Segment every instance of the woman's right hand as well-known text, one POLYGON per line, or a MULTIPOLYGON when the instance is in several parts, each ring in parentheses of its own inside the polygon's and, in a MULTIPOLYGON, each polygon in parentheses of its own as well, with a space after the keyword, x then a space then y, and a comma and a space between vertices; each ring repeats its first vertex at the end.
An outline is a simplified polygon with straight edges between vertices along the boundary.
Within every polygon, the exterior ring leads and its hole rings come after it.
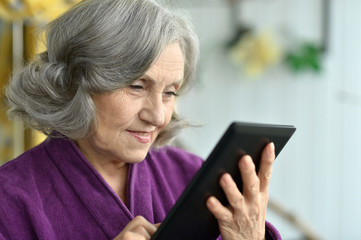
POLYGON ((129 222, 126 226, 120 233, 120 234, 115 237, 114 240, 146 240, 151 239, 151 237, 155 232, 159 226, 161 224, 159 223, 154 225, 147 221, 144 217, 140 216, 136 216, 133 220, 129 222))

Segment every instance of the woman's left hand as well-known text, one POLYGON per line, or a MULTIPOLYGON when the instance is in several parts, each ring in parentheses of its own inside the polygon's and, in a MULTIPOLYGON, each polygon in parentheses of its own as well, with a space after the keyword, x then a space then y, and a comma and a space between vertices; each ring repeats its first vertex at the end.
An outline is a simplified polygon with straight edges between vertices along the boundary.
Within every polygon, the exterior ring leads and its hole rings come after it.
POLYGON ((213 195, 206 202, 208 208, 218 221, 221 234, 223 240, 250 239, 265 239, 265 218, 268 200, 269 198, 268 188, 272 172, 272 167, 275 157, 274 144, 270 142, 264 149, 262 153, 260 167, 258 175, 255 170, 255 166, 250 156, 243 156, 239 162, 239 166, 241 173, 243 184, 243 195, 239 190, 236 184, 228 173, 223 174, 220 180, 220 184, 231 206, 227 207, 223 206, 213 195))

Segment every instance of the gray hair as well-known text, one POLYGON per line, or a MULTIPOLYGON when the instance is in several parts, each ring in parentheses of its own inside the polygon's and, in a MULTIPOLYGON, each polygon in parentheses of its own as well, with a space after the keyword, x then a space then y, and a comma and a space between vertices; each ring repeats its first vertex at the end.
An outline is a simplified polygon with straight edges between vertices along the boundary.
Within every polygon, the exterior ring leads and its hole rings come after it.
MULTIPOLYGON (((81 2, 51 23, 45 28, 47 32, 47 51, 40 54, 18 74, 14 76, 6 91, 9 106, 8 115, 10 119, 22 119, 25 124, 51 136, 60 134, 71 139, 79 139, 87 136, 96 125, 96 110, 92 99, 92 95, 108 93, 117 89, 128 86, 147 71, 167 45, 178 41, 182 49, 185 61, 184 80, 181 91, 190 86, 194 79, 198 56, 198 39, 187 19, 181 15, 174 13, 152 0, 86 0, 81 2)), ((184 127, 188 124, 174 112, 171 122, 159 135, 154 146, 163 145, 173 138, 178 130, 184 127)))

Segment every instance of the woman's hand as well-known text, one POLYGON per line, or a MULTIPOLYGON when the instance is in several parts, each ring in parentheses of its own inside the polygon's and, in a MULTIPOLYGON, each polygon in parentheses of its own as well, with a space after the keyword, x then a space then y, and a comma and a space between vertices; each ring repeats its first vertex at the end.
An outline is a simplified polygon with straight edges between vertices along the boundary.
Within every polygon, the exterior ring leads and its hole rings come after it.
POLYGON ((114 240, 146 240, 151 239, 151 237, 155 232, 159 226, 161 224, 154 224, 154 225, 148 222, 144 217, 140 216, 136 216, 133 220, 129 222, 126 226, 120 233, 120 234, 115 237, 114 240))
POLYGON ((268 188, 272 172, 272 167, 275 157, 274 144, 270 142, 264 149, 262 153, 260 167, 258 175, 256 173, 254 164, 250 156, 246 155, 241 158, 239 165, 243 182, 243 195, 238 189, 230 174, 227 173, 223 174, 220 180, 220 184, 231 206, 227 207, 223 206, 215 197, 211 196, 206 203, 208 208, 218 221, 221 234, 223 240, 250 239, 265 239, 265 218, 268 200, 269 198, 268 188))

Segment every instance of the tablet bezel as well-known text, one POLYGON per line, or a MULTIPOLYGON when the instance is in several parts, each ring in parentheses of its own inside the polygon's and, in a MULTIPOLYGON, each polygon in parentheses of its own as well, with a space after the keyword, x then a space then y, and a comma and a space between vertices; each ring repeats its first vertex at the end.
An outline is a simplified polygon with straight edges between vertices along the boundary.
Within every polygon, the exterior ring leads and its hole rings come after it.
POLYGON ((254 123, 238 122, 233 122, 225 132, 207 159, 188 185, 174 206, 170 211, 152 238, 152 240, 174 240, 195 239, 199 240, 206 239, 216 239, 219 235, 219 231, 217 221, 205 206, 206 199, 211 195, 215 196, 225 205, 229 204, 218 182, 221 175, 225 172, 230 173, 235 180, 239 189, 242 191, 242 182, 240 173, 238 167, 238 162, 242 155, 246 154, 250 155, 255 163, 257 172, 258 171, 261 153, 265 145, 272 141, 275 145, 276 158, 296 130, 295 126, 287 125, 281 125, 254 123))

